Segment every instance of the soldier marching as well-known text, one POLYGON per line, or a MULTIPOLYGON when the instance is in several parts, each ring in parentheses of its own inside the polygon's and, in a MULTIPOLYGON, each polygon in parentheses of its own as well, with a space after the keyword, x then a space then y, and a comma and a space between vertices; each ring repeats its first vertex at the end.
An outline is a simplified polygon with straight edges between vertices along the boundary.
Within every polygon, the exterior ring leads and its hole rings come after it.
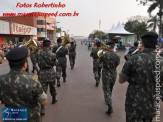
MULTIPOLYGON (((32 63, 33 61, 33 68, 37 70, 36 65, 40 66, 39 67, 38 72, 38 80, 33 78, 26 73, 28 52, 26 48, 21 46, 9 52, 6 56, 9 63, 10 68, 10 72, 4 75, 0 75, 0 99, 6 107, 27 107, 29 111, 28 116, 28 122, 41 122, 41 115, 45 115, 45 108, 44 106, 47 102, 47 94, 48 86, 50 87, 50 91, 52 98, 52 104, 55 104, 57 101, 55 85, 57 79, 57 86, 60 87, 61 85, 60 80, 62 72, 63 82, 66 82, 67 73, 66 72, 67 64, 67 60, 66 55, 70 54, 69 55, 71 69, 73 69, 75 64, 76 52, 76 41, 71 42, 69 49, 62 43, 63 41, 60 37, 57 40, 58 45, 54 47, 51 52, 51 41, 47 40, 44 40, 42 45, 43 49, 42 51, 37 51, 33 56, 32 63), (54 68, 56 65, 56 73, 54 68)), ((123 67, 119 75, 119 82, 122 83, 128 82, 129 84, 126 95, 126 102, 125 106, 126 116, 126 122, 152 122, 152 118, 156 116, 154 103, 155 91, 154 67, 156 54, 156 48, 158 35, 153 32, 148 32, 141 37, 142 39, 141 52, 140 49, 137 51, 137 45, 135 42, 135 46, 128 54, 128 58, 123 67)), ((98 55, 100 48, 100 42, 96 43, 97 48, 91 52, 90 56, 93 58, 93 67, 94 77, 96 81, 96 86, 98 86, 100 81, 101 73, 102 68, 102 86, 104 94, 104 99, 106 104, 108 108, 106 112, 110 116, 113 112, 113 105, 112 94, 117 76, 117 68, 120 63, 120 56, 114 52, 114 41, 109 41, 106 46, 105 51, 102 55, 98 55)), ((160 58, 161 63, 160 64, 161 69, 160 71, 163 75, 163 58, 160 58)), ((161 74, 161 81, 160 85, 162 85, 163 78, 161 74)), ((163 92, 162 88, 160 92, 163 92)))

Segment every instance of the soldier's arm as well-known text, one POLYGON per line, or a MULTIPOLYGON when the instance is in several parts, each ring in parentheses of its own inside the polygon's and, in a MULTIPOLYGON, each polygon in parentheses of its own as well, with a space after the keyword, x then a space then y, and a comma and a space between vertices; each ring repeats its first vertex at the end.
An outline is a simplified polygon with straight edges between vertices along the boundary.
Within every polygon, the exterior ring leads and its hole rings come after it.
POLYGON ((90 55, 90 57, 94 58, 93 57, 93 50, 90 55))
POLYGON ((53 58, 52 62, 56 67, 58 65, 58 61, 56 57, 56 54, 53 54, 53 55, 52 59, 53 58))
POLYGON ((130 75, 132 71, 131 72, 132 68, 132 63, 133 61, 129 59, 129 61, 125 62, 124 66, 123 66, 122 70, 119 74, 119 83, 121 83, 121 84, 127 81, 128 81, 130 75))
POLYGON ((104 60, 104 54, 101 56, 100 57, 97 62, 99 64, 101 64, 104 60))
POLYGON ((52 51, 54 53, 56 53, 57 47, 55 45, 52 51))
POLYGON ((35 96, 37 100, 41 105, 45 105, 47 102, 47 96, 43 90, 43 89, 40 83, 38 82, 40 81, 35 80, 34 83, 36 85, 33 85, 33 91, 32 91, 34 95, 34 98, 35 96))

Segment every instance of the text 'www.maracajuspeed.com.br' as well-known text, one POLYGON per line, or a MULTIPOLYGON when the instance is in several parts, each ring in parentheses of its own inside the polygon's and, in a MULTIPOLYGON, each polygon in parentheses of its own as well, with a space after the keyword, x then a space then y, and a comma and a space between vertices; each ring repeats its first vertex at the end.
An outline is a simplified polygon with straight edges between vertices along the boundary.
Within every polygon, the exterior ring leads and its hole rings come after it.
POLYGON ((59 13, 58 11, 54 13, 3 13, 3 16, 5 17, 9 17, 13 16, 11 17, 16 16, 27 16, 31 17, 32 16, 37 17, 41 16, 46 17, 50 16, 55 17, 59 16, 60 17, 66 17, 77 16, 80 14, 75 11, 72 13, 59 13))

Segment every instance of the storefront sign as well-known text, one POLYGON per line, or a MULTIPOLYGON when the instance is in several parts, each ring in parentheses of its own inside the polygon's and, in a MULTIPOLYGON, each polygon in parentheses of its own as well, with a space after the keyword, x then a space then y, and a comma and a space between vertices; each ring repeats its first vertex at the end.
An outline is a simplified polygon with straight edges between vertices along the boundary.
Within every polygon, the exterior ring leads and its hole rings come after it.
POLYGON ((24 25, 23 24, 11 23, 11 34, 22 35, 37 35, 37 29, 33 27, 24 25))
POLYGON ((0 20, 0 34, 10 34, 9 27, 9 22, 0 20))

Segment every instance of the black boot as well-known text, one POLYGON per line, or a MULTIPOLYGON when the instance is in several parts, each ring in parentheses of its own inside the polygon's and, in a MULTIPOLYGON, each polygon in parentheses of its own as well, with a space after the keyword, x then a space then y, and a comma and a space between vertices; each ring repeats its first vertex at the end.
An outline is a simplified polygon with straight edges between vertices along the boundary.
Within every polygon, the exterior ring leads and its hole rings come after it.
POLYGON ((55 104, 57 101, 56 95, 53 95, 52 98, 52 104, 55 104))
POLYGON ((43 105, 41 105, 41 115, 44 115, 45 113, 45 109, 43 105))
POLYGON ((58 87, 62 86, 60 85, 60 81, 61 80, 57 79, 57 87, 58 87))
POLYGON ((63 82, 66 82, 66 77, 63 77, 63 82))
POLYGON ((106 114, 111 115, 113 112, 112 106, 110 105, 108 105, 108 112, 107 110, 106 114))
POLYGON ((75 69, 74 68, 74 66, 71 66, 71 70, 75 69))
POLYGON ((96 88, 99 84, 99 80, 100 79, 96 78, 96 88))

